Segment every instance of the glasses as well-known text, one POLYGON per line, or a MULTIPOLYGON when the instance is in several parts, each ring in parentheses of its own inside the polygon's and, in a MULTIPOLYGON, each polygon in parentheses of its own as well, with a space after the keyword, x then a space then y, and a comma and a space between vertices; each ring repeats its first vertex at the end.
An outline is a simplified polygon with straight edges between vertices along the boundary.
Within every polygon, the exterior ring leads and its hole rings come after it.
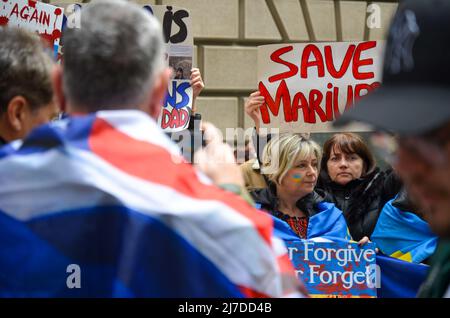
POLYGON ((398 152, 400 147, 410 153, 414 156, 423 160, 434 167, 441 167, 446 163, 448 159, 444 148, 450 139, 449 136, 448 131, 440 130, 436 133, 429 134, 422 136, 398 136, 383 132, 376 132, 371 135, 370 140, 378 154, 393 167, 398 163, 398 152))

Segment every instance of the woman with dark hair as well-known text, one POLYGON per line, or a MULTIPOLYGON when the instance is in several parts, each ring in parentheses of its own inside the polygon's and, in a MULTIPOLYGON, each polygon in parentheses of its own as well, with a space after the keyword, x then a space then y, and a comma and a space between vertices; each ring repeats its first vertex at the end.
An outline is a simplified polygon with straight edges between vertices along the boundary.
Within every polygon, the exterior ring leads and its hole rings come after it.
MULTIPOLYGON (((323 197, 324 201, 334 203, 338 209, 342 210, 353 239, 359 241, 365 237, 370 237, 374 229, 381 210, 386 203, 397 195, 402 185, 400 180, 391 169, 382 172, 377 166, 373 155, 362 138, 358 135, 353 133, 337 133, 324 143, 319 177, 315 191, 323 197)), ((264 99, 258 90, 250 95, 245 104, 245 111, 255 124, 255 134, 254 143, 257 149, 258 159, 261 160, 259 128, 261 121, 261 116, 259 108, 263 105, 264 99)), ((266 136, 266 140, 270 140, 270 136, 266 136)))
POLYGON ((323 144, 323 157, 321 163, 321 171, 316 190, 324 193, 326 201, 334 203, 343 212, 353 239, 359 240, 365 236, 370 237, 375 227, 381 210, 386 203, 395 197, 401 188, 401 182, 391 168, 383 172, 377 167, 374 157, 362 138, 358 135, 353 133, 339 133, 334 135, 323 144))

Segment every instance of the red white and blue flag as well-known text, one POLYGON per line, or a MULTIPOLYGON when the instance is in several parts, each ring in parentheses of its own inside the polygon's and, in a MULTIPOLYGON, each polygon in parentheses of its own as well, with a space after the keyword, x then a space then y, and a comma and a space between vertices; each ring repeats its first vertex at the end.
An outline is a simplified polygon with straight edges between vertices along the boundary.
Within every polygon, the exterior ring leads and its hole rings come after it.
POLYGON ((251 207, 242 199, 213 185, 190 165, 184 162, 177 148, 150 117, 139 111, 106 111, 84 116, 76 116, 36 129, 17 150, 7 147, 0 150, 0 297, 245 297, 266 296, 270 297, 299 296, 296 279, 283 242, 274 236, 273 222, 270 216, 251 207), (72 277, 72 268, 78 268, 78 277, 72 277), (77 284, 70 284, 72 279, 79 280, 77 284))

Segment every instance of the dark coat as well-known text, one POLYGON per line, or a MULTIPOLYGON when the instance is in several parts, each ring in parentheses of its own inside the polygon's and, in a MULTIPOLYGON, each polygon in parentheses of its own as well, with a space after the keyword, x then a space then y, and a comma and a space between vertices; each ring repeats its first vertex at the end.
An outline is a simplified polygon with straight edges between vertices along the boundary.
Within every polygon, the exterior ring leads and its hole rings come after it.
POLYGON ((415 214, 419 217, 424 220, 424 216, 420 209, 417 208, 415 204, 412 203, 408 196, 408 194, 405 188, 403 187, 399 192, 394 201, 393 199, 392 205, 402 211, 410 212, 411 213, 415 214))
POLYGON ((381 171, 377 168, 364 177, 353 180, 344 186, 336 183, 331 180, 327 172, 323 170, 320 174, 316 190, 324 194, 324 200, 335 204, 338 209, 342 210, 351 234, 354 240, 358 241, 365 236, 370 237, 374 229, 383 206, 390 200, 394 198, 401 188, 402 184, 400 180, 394 173, 392 169, 381 171))

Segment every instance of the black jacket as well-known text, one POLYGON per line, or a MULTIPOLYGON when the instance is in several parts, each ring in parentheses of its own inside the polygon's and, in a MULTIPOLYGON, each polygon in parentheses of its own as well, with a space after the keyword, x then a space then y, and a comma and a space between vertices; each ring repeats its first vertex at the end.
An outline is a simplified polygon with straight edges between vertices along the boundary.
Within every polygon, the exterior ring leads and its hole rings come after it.
POLYGON ((326 171, 321 171, 316 190, 325 193, 324 200, 335 204, 337 208, 342 210, 353 239, 358 241, 365 236, 370 237, 374 229, 381 211, 386 202, 394 198, 401 188, 402 184, 400 180, 394 173, 392 169, 381 171, 377 168, 372 172, 362 178, 356 179, 343 186, 332 181, 326 171))
MULTIPOLYGON (((274 183, 269 182, 269 187, 262 189, 258 189, 250 192, 251 195, 255 202, 261 204, 261 209, 265 210, 272 214, 278 211, 278 200, 276 192, 276 187, 274 183)), ((309 217, 310 217, 318 213, 317 204, 324 201, 323 196, 322 196, 316 192, 312 192, 312 193, 304 197, 297 202, 297 207, 309 217)))
POLYGON ((419 217, 424 220, 424 216, 422 212, 417 208, 415 204, 412 203, 408 196, 408 194, 405 188, 403 187, 399 192, 394 201, 393 199, 392 205, 402 211, 409 212, 415 214, 419 217))

